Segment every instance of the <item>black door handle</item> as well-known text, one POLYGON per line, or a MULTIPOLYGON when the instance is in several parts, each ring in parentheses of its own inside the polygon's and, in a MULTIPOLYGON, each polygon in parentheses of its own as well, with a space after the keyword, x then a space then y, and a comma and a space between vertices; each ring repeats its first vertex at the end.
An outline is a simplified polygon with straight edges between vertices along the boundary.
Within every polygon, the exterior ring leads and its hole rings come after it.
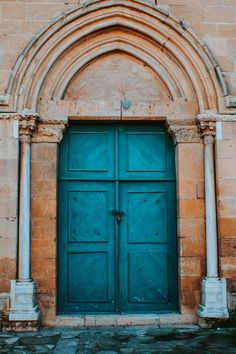
POLYGON ((111 212, 112 215, 116 217, 117 221, 117 225, 118 224, 121 222, 121 218, 124 214, 124 212, 115 210, 114 208, 111 212))

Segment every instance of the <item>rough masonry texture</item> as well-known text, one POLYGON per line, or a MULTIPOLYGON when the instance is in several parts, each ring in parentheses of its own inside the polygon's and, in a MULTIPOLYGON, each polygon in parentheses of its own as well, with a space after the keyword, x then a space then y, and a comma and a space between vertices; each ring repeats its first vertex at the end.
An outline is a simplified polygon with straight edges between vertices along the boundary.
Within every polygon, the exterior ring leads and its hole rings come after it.
MULTIPOLYGON (((63 319, 58 317, 56 312, 57 294, 57 206, 58 147, 64 132, 72 121, 104 121, 109 122, 121 120, 164 123, 175 144, 176 167, 179 306, 179 322, 196 323, 198 306, 202 303, 201 282, 213 277, 227 282, 227 292, 222 288, 228 304, 222 304, 225 317, 236 311, 236 5, 235 0, 172 0, 150 1, 141 0, 61 1, 12 1, 0 2, 0 295, 0 308, 6 317, 11 308, 10 298, 10 280, 18 280, 25 264, 30 267, 30 277, 36 285, 36 301, 40 309, 42 325, 63 325, 63 319), (29 160, 31 184, 28 188, 30 199, 30 251, 22 256, 20 245, 20 213, 24 213, 19 189, 22 172, 19 167, 23 157, 20 138, 24 132, 24 122, 29 125, 33 118, 35 125, 29 132, 30 155, 29 160), (198 123, 203 121, 212 136, 212 156, 214 165, 215 207, 215 240, 209 237, 206 225, 207 211, 206 194, 206 160, 203 128, 198 123), (215 266, 217 274, 208 275, 206 266, 211 261, 209 247, 216 248, 215 266)), ((178 322, 174 316, 168 315, 167 321, 178 322)), ((87 325, 85 315, 80 325, 87 325)), ((96 320, 88 317, 92 324, 96 320)))

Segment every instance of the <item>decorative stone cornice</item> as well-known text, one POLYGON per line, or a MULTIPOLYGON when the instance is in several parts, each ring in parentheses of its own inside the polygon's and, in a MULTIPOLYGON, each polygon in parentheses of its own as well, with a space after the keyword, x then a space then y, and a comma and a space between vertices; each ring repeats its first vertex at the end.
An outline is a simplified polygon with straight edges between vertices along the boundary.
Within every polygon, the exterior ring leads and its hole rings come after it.
POLYGON ((175 145, 178 143, 196 143, 200 142, 200 137, 197 126, 195 120, 191 119, 168 119, 166 122, 167 130, 169 134, 173 137, 175 145))
POLYGON ((36 121, 39 117, 39 114, 37 113, 26 113, 12 112, 4 113, 0 112, 0 120, 7 120, 9 119, 21 121, 22 120, 28 120, 35 117, 36 121))
POLYGON ((21 115, 18 113, 0 113, 0 120, 9 120, 7 119, 19 120, 21 119, 21 115))
POLYGON ((36 127, 36 122, 38 118, 38 115, 34 114, 30 114, 26 115, 20 115, 19 119, 19 139, 21 143, 30 143, 32 134, 36 127))
POLYGON ((32 142, 37 143, 45 142, 52 143, 58 143, 62 140, 63 136, 63 132, 64 132, 67 126, 68 122, 67 120, 41 120, 38 125, 38 129, 34 133, 32 138, 32 142))

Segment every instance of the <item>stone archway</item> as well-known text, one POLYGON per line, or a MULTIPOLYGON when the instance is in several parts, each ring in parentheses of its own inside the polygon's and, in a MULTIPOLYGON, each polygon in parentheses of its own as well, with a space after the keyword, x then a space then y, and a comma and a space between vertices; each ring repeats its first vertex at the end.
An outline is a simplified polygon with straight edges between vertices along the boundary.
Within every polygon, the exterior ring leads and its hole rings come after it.
MULTIPOLYGON (((203 146, 195 120, 198 113, 223 113, 226 107, 225 98, 227 94, 220 69, 207 47, 182 21, 146 1, 118 1, 106 0, 88 2, 65 13, 54 20, 32 40, 17 61, 7 89, 3 109, 6 113, 10 111, 18 112, 21 123, 22 160, 21 193, 29 198, 30 194, 29 172, 30 156, 30 136, 36 125, 32 140, 31 175, 31 195, 32 201, 30 218, 29 204, 19 223, 25 225, 19 236, 21 244, 29 244, 30 236, 29 221, 32 225, 31 251, 32 261, 32 274, 38 285, 38 299, 43 315, 43 324, 55 324, 56 254, 56 199, 57 143, 61 140, 63 132, 70 119, 82 120, 93 119, 113 119, 159 120, 167 122, 169 132, 173 135, 176 146, 177 174, 178 223, 180 251, 179 259, 180 307, 181 313, 189 316, 189 321, 195 321, 196 307, 200 300, 200 280, 204 273, 205 246, 204 227, 204 197, 203 193, 204 173, 203 146), (155 86, 149 96, 135 102, 125 95, 112 100, 106 97, 93 99, 83 96, 76 80, 78 73, 86 77, 86 68, 112 56, 122 55, 122 59, 135 62, 137 66, 145 65, 159 83, 159 91, 155 86), (45 259, 45 242, 49 245, 50 251, 45 259), (128 100, 128 110, 122 105, 121 99, 128 100), (44 269, 39 271, 38 265, 43 263, 44 269), (73 84, 78 90, 76 96, 73 91, 73 84), (188 239, 194 231, 194 240, 188 239), (156 88, 156 96, 152 98, 152 93, 156 88)), ((19 273, 26 284, 30 279, 29 250, 27 255, 20 254, 19 273)), ((14 283, 10 319, 23 320, 25 308, 21 313, 22 304, 18 305, 14 283)), ((34 314, 34 287, 31 282, 27 290, 31 295, 31 308, 26 310, 26 319, 35 320, 39 317, 34 314)), ((207 135, 212 134, 211 116, 201 116, 202 120, 207 122, 207 135)))

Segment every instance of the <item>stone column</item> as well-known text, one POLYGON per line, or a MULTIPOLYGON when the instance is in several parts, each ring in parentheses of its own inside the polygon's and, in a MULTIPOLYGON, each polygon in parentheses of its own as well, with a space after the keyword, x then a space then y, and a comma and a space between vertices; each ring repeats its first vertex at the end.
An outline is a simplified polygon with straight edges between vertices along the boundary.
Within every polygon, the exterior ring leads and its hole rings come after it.
POLYGON ((201 116, 198 118, 200 131, 204 140, 204 156, 205 178, 205 205, 206 227, 206 276, 202 281, 202 302, 198 310, 198 315, 203 318, 210 319, 219 318, 228 318, 229 316, 227 306, 227 301, 226 282, 224 278, 219 278, 218 267, 217 231, 216 204, 215 179, 215 168, 214 163, 215 159, 214 152, 215 130, 216 122, 207 118, 201 116))
POLYGON ((19 211, 19 219, 18 262, 18 280, 11 280, 10 308, 9 319, 11 321, 39 321, 39 309, 35 302, 35 285, 30 276, 30 150, 31 134, 35 128, 36 118, 38 117, 31 115, 20 117, 19 122, 20 157, 20 180, 19 211))

